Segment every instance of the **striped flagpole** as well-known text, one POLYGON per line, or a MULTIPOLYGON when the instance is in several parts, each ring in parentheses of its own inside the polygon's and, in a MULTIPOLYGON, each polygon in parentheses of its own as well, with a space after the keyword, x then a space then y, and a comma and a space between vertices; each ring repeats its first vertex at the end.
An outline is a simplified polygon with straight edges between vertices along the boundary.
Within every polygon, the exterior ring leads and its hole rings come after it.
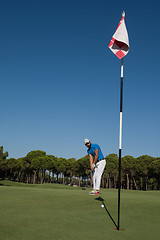
POLYGON ((116 31, 112 37, 112 38, 108 46, 113 53, 120 59, 121 59, 121 81, 120 100, 120 120, 119 139, 119 168, 118 187, 118 221, 117 230, 121 229, 120 228, 120 200, 121 182, 121 159, 122 141, 122 116, 123 90, 123 60, 124 56, 126 56, 129 51, 129 41, 128 34, 125 23, 125 13, 123 10, 121 21, 120 21, 116 31))
POLYGON ((118 189, 118 223, 117 230, 121 229, 120 228, 120 198, 121 182, 121 157, 122 141, 122 113, 123 97, 123 57, 121 60, 121 80, 120 101, 120 122, 119 137, 119 174, 118 189))

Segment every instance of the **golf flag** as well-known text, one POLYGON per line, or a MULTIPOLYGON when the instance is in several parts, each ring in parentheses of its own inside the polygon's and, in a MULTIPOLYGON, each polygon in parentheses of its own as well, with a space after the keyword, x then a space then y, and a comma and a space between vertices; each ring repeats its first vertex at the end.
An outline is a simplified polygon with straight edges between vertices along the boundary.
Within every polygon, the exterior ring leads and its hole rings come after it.
POLYGON ((124 57, 129 51, 129 42, 128 35, 125 23, 125 14, 123 11, 121 20, 118 26, 116 31, 113 36, 108 47, 109 47, 112 52, 120 59, 124 57))

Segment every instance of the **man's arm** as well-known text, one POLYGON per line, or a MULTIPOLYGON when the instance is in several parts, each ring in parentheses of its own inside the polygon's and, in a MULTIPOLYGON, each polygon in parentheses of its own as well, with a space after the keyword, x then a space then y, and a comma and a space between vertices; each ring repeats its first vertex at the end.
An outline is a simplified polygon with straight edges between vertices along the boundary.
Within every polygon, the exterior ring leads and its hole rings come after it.
POLYGON ((93 172, 93 168, 94 169, 92 165, 93 163, 93 158, 91 154, 89 154, 90 166, 90 167, 93 172))
POLYGON ((95 155, 94 162, 92 163, 96 164, 98 159, 99 154, 98 156, 99 152, 98 154, 99 149, 95 149, 94 153, 95 151, 95 155))

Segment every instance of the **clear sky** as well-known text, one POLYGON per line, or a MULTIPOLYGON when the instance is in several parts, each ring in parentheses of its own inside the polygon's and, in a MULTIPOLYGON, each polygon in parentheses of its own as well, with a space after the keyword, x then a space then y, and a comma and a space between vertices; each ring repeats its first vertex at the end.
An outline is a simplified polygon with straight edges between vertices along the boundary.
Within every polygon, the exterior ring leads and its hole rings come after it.
POLYGON ((124 83, 123 106, 123 127, 122 156, 129 155, 136 157, 146 154, 155 157, 160 157, 160 79, 159 75, 160 63, 159 59, 160 53, 159 41, 160 37, 160 17, 159 13, 160 5, 158 1, 141 1, 71 0, 6 0, 0 2, 0 84, 1 88, 0 101, 0 145, 4 147, 4 151, 9 151, 9 157, 17 158, 22 157, 32 150, 42 150, 55 156, 69 158, 73 157, 77 159, 86 155, 86 148, 83 143, 83 138, 88 138, 93 142, 100 145, 105 156, 111 153, 118 153, 119 143, 119 119, 120 97, 120 60, 109 50, 108 45, 117 27, 124 9, 126 13, 126 23, 130 44, 130 51, 124 59, 124 83))

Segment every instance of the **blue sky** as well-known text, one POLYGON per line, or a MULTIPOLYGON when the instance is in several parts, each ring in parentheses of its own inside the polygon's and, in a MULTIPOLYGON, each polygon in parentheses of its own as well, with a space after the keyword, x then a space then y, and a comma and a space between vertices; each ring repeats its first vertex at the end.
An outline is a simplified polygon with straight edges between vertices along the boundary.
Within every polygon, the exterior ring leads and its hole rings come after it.
POLYGON ((105 156, 111 153, 118 153, 119 143, 119 117, 120 95, 120 60, 109 50, 108 45, 119 23, 123 9, 126 13, 126 24, 129 36, 130 46, 130 51, 124 59, 124 83, 123 106, 123 127, 122 156, 129 155, 136 157, 146 154, 159 158, 160 114, 159 106, 160 100, 160 93, 159 60, 160 50, 158 42, 160 38, 159 17, 159 10, 160 4, 156 1, 116 1, 75 0, 61 1, 41 0, 13 1, 7 0, 0 3, 0 82, 1 86, 0 103, 1 112, 0 117, 0 143, 9 153, 9 157, 19 158, 24 156, 32 150, 42 150, 59 157, 69 158, 73 157, 77 159, 86 155, 86 149, 83 143, 83 138, 88 138, 93 142, 100 145, 105 156))

